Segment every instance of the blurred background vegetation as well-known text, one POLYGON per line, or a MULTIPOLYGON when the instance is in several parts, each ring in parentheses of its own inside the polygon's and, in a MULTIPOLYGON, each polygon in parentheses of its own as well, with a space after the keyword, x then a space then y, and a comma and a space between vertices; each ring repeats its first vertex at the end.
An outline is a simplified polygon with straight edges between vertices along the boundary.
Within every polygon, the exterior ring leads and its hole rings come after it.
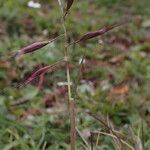
MULTIPOLYGON (((72 89, 76 104, 77 120, 77 125, 80 135, 77 140, 77 150, 84 149, 84 144, 81 137, 87 140, 88 144, 100 150, 116 150, 117 143, 112 137, 105 135, 100 135, 99 141, 96 147, 97 134, 95 132, 102 131, 109 134, 110 132, 105 125, 112 126, 124 140, 137 150, 143 145, 143 150, 149 150, 150 144, 150 10, 149 12, 150 0, 77 0, 74 4, 66 20, 66 25, 69 36, 68 42, 78 39, 81 35, 88 31, 96 30, 104 26, 127 18, 133 20, 133 22, 118 28, 98 38, 79 45, 72 46, 70 49, 71 63, 71 76, 73 84, 72 89), (88 112, 92 113, 100 117, 100 121, 90 116, 88 112), (79 62, 84 56, 84 62, 80 70, 79 68, 79 62), (103 119, 106 125, 102 124, 103 119)), ((66 88, 63 84, 66 80, 65 70, 63 67, 59 70, 42 76, 23 88, 17 89, 16 86, 26 79, 31 72, 45 65, 54 63, 64 57, 64 39, 61 38, 35 53, 27 55, 11 60, 6 59, 9 53, 34 42, 51 39, 63 33, 61 22, 61 13, 56 0, 39 0, 40 8, 33 8, 28 6, 30 0, 10 0, 4 1, 0 0, 0 5, 0 150, 55 150, 62 149, 67 150, 69 147, 69 122, 67 108, 67 93, 66 88)), ((132 149, 124 145, 125 150, 132 149)))

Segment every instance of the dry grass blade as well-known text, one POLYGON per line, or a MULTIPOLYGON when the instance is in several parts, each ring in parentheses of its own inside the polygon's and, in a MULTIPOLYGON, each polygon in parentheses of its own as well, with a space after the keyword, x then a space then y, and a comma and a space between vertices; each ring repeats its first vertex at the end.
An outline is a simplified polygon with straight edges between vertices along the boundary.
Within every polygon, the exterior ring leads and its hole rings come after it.
POLYGON ((96 141, 96 145, 95 143, 96 147, 99 145, 100 133, 98 133, 96 141))
MULTIPOLYGON (((109 136, 113 138, 114 138, 118 139, 117 138, 115 135, 108 133, 100 131, 96 132, 93 133, 98 133, 109 136)), ((136 149, 125 141, 121 139, 121 142, 132 150, 134 150, 136 149)))
POLYGON ((93 133, 91 131, 90 142, 91 146, 90 150, 94 150, 93 139, 93 133))
POLYGON ((135 149, 138 150, 144 150, 142 143, 142 141, 140 137, 141 131, 141 124, 139 124, 138 135, 132 128, 132 126, 130 129, 132 138, 134 142, 135 149))
MULTIPOLYGON (((117 150, 121 150, 122 148, 122 146, 120 140, 119 141, 117 137, 117 139, 113 137, 113 140, 114 146, 117 150)), ((110 122, 109 119, 108 114, 107 117, 107 123, 108 127, 110 127, 114 132, 114 128, 110 122)), ((111 132, 110 130, 110 134, 114 134, 111 132)))
POLYGON ((95 119, 104 125, 105 127, 106 128, 115 135, 120 142, 121 143, 122 143, 121 140, 121 138, 117 135, 115 131, 110 128, 102 119, 97 116, 92 114, 92 113, 89 112, 88 114, 95 119))
POLYGON ((87 149, 90 149, 90 147, 87 141, 86 142, 86 138, 85 140, 78 128, 76 126, 76 130, 78 134, 81 138, 85 145, 86 145, 87 149))
POLYGON ((47 141, 46 143, 45 141, 42 147, 42 150, 46 150, 47 141))
POLYGON ((145 149, 145 145, 144 136, 144 132, 143 119, 141 121, 141 137, 143 149, 145 149))
POLYGON ((74 1, 75 0, 67 0, 67 4, 64 17, 64 19, 70 9, 74 1))

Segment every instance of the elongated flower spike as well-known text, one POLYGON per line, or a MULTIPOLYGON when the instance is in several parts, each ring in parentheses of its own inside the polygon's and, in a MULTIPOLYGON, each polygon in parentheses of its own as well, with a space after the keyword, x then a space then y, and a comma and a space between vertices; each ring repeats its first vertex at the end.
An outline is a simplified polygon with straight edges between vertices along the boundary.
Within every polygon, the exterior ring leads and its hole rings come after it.
POLYGON ((36 42, 27 46, 22 48, 18 51, 17 52, 13 52, 10 54, 10 58, 16 57, 24 54, 33 52, 45 46, 54 41, 60 37, 64 35, 65 34, 62 34, 53 39, 49 41, 46 41, 36 42))
POLYGON ((48 65, 39 69, 31 74, 24 82, 17 86, 19 87, 19 88, 28 84, 33 80, 40 76, 41 75, 46 73, 50 71, 51 73, 53 71, 65 63, 65 61, 63 60, 61 61, 60 61, 54 64, 50 65, 48 65))
POLYGON ((32 44, 20 49, 20 50, 16 52, 12 52, 11 55, 11 57, 16 57, 24 54, 33 52, 45 46, 51 42, 49 41, 43 41, 41 42, 37 42, 32 44))
POLYGON ((121 24, 115 24, 104 27, 99 30, 95 31, 88 32, 82 36, 81 37, 80 39, 75 42, 76 43, 82 42, 88 40, 92 38, 96 38, 94 37, 100 36, 113 29, 117 27, 122 25, 124 23, 119 23, 121 24))
POLYGON ((67 0, 67 4, 64 17, 65 18, 69 11, 74 1, 75 0, 67 0))

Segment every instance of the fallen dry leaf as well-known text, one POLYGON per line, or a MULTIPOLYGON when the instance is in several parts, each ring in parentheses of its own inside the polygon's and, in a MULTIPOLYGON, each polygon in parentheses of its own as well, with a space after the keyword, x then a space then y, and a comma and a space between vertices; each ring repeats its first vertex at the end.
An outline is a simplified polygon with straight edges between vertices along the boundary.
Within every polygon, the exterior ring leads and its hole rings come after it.
POLYGON ((111 90, 110 93, 113 94, 121 95, 126 94, 128 93, 129 89, 128 85, 116 85, 118 86, 114 86, 111 90))

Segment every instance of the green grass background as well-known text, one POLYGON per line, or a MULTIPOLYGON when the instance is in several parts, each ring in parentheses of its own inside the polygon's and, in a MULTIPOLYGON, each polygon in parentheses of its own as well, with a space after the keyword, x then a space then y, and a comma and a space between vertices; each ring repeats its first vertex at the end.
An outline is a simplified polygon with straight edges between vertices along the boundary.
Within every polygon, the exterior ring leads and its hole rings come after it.
MULTIPOLYGON (((80 78, 86 82, 78 82, 77 89, 74 86, 72 91, 76 102, 77 120, 77 126, 90 145, 90 137, 83 134, 100 130, 107 132, 106 127, 87 114, 89 111, 98 116, 110 119, 116 130, 120 131, 124 135, 127 142, 136 147, 137 137, 139 137, 144 146, 143 150, 149 150, 150 144, 150 13, 149 8, 150 4, 149 0, 79 0, 74 2, 69 14, 66 19, 65 25, 71 42, 78 39, 81 35, 89 31, 96 30, 104 26, 127 18, 133 20, 133 22, 114 30, 99 38, 103 43, 99 44, 97 39, 90 40, 82 45, 75 45, 70 48, 71 65, 77 66, 79 59, 84 56, 89 63, 89 67, 82 74, 83 78, 79 77, 79 71, 78 67, 71 68, 71 76, 73 84, 80 78), (118 84, 128 88, 127 93, 120 94, 116 94, 110 90, 118 84)), ((31 72, 37 68, 37 64, 47 65, 55 62, 64 57, 64 41, 63 37, 33 54, 28 54, 20 58, 9 60, 6 59, 9 53, 33 42, 50 39, 63 33, 61 22, 61 13, 56 0, 40 0, 41 6, 40 10, 27 7, 28 0, 10 0, 4 1, 0 0, 0 5, 0 150, 43 150, 45 145, 47 150, 69 149, 69 117, 67 112, 61 114, 49 114, 45 112, 47 108, 45 106, 44 99, 45 95, 51 95, 58 89, 57 82, 66 81, 65 67, 55 72, 46 75, 44 81, 44 88, 37 90, 35 82, 20 89, 16 89, 15 85, 23 81, 31 72), (21 99, 28 99, 27 103, 14 107, 10 105, 21 99), (32 114, 32 110, 38 111, 32 114)), ((115 146, 113 140, 108 136, 101 135, 97 149, 104 150, 114 150, 115 146)), ((56 98, 57 104, 49 108, 50 111, 63 110, 67 109, 66 103, 67 95, 60 95, 56 98)), ((83 143, 79 136, 77 139, 77 150, 83 149, 82 145, 83 143)), ((96 149, 95 144, 97 135, 94 135, 93 140, 94 149, 96 149)), ((128 147, 123 147, 128 150, 128 147)))

